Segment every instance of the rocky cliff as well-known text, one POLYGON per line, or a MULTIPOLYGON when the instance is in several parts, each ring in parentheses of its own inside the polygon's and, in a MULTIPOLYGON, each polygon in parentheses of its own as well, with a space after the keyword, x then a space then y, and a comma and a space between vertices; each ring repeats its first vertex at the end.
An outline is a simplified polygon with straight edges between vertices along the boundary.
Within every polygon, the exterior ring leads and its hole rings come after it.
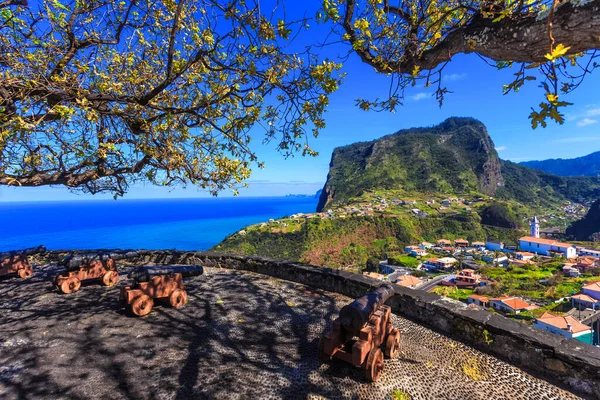
POLYGON ((370 142, 357 143, 335 149, 332 156, 328 178, 320 198, 318 209, 322 209, 328 205, 338 203, 361 194, 364 190, 376 188, 387 189, 395 189, 399 188, 411 191, 454 194, 463 193, 480 193, 494 196, 498 188, 504 185, 500 161, 485 127, 481 122, 471 118, 451 118, 434 127, 406 129, 370 142))

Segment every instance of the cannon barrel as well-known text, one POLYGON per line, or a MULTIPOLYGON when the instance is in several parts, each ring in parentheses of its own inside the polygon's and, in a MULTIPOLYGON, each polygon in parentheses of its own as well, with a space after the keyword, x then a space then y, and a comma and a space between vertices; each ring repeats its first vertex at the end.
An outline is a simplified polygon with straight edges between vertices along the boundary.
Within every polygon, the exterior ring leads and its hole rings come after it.
POLYGON ((341 309, 339 314, 340 322, 345 329, 356 336, 370 319, 374 312, 390 298, 394 295, 394 290, 392 286, 388 284, 384 284, 377 289, 355 300, 341 309))
POLYGON ((105 261, 109 259, 118 260, 126 259, 131 258, 138 256, 138 252, 134 251, 106 252, 101 251, 97 252, 88 253, 80 254, 73 254, 69 255, 63 259, 59 264, 65 266, 68 268, 77 268, 81 266, 89 263, 96 260, 103 260, 105 261))
POLYGON ((0 252, 0 260, 1 260, 17 256, 27 256, 36 254, 46 252, 46 247, 42 245, 40 245, 40 246, 18 250, 14 250, 2 252, 0 252))
POLYGON ((204 274, 204 267, 199 265, 183 266, 173 266, 163 265, 161 266, 143 266, 137 268, 128 275, 129 279, 133 279, 137 282, 147 282, 151 280, 153 276, 164 275, 174 273, 180 273, 183 278, 196 276, 204 274))

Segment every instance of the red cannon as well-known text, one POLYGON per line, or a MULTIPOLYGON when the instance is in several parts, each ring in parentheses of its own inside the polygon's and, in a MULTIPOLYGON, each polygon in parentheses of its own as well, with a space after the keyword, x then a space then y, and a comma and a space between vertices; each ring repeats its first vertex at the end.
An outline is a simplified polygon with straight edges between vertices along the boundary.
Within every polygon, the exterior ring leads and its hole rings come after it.
POLYGON ((187 303, 187 293, 184 288, 183 278, 186 277, 201 275, 204 271, 202 266, 146 266, 138 268, 128 275, 135 281, 131 286, 121 287, 120 302, 122 306, 129 309, 135 316, 144 316, 150 313, 154 305, 154 299, 168 299, 169 304, 175 308, 179 308, 187 303))
POLYGON ((371 381, 377 381, 381 376, 384 366, 384 353, 389 358, 395 357, 398 351, 400 343, 400 332, 392 326, 391 313, 391 308, 383 304, 394 294, 394 289, 389 285, 383 285, 376 290, 358 299, 341 309, 338 318, 334 320, 332 328, 323 334, 319 343, 319 358, 323 361, 327 361, 332 358, 336 358, 351 364, 365 369, 367 379, 371 381), (383 345, 384 351, 380 350, 383 345))
POLYGON ((16 274, 21 278, 25 279, 32 275, 32 267, 28 260, 28 256, 45 252, 46 248, 43 246, 39 246, 34 248, 29 248, 21 250, 16 250, 4 252, 0 252, 0 276, 11 274, 16 274))
POLYGON ((65 258, 61 264, 67 267, 65 271, 54 277, 53 282, 54 286, 62 292, 68 294, 78 291, 81 286, 81 282, 87 280, 97 280, 102 282, 106 286, 112 286, 118 282, 119 276, 114 259, 106 254, 84 254, 86 255, 69 256, 65 258))

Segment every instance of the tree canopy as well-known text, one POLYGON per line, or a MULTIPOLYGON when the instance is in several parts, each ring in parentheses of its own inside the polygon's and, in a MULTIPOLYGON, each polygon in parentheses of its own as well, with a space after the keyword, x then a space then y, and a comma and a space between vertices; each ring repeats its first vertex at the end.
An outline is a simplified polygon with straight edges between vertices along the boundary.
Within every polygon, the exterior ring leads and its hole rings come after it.
MULTIPOLYGON (((192 184, 216 192, 242 184, 254 166, 261 166, 251 146, 250 128, 263 127, 265 141, 274 143, 285 156, 297 153, 315 155, 307 140, 325 127, 324 114, 330 98, 341 82, 341 60, 330 60, 318 55, 323 45, 295 46, 294 37, 307 28, 312 16, 290 17, 281 1, 237 0, 160 0, 154 1, 48 0, 31 3, 25 0, 0 0, 0 185, 62 185, 89 193, 110 192, 121 196, 133 183, 144 182, 167 186, 192 184)), ((545 98, 530 116, 534 128, 550 119, 563 123, 560 108, 569 104, 559 97, 575 89, 597 65, 595 51, 600 45, 600 0, 502 0, 360 0, 324 0, 315 20, 332 26, 335 40, 347 43, 349 51, 380 73, 391 75, 393 84, 387 99, 357 99, 359 108, 393 110, 402 102, 404 89, 419 82, 435 86, 440 105, 448 91, 443 85, 444 67, 458 53, 475 53, 497 69, 519 65, 514 80, 504 87, 505 92, 518 91, 526 82, 539 80, 545 98)))
POLYGON ((59 184, 93 193, 108 191, 121 196, 133 182, 145 181, 160 185, 193 184, 216 192, 228 187, 234 188, 249 176, 251 165, 259 162, 250 147, 249 129, 256 125, 264 126, 266 141, 274 140, 285 155, 299 151, 305 154, 313 153, 306 139, 324 127, 323 115, 329 96, 339 85, 336 62, 319 59, 308 51, 291 51, 286 47, 307 21, 285 21, 283 11, 277 9, 261 10, 259 2, 206 0, 111 1, 83 0, 51 0, 30 4, 23 0, 0 0, 0 184, 27 186, 59 184))

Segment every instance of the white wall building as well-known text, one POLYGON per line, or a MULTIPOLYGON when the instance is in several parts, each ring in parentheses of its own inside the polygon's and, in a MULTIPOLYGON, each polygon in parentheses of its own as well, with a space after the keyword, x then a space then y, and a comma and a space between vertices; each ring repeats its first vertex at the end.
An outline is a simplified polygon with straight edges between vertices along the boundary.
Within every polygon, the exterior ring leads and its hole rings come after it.
POLYGON ((579 251, 578 255, 583 256, 591 256, 596 258, 600 258, 600 250, 596 250, 584 248, 579 251))
POLYGON ((600 300, 600 282, 593 282, 583 286, 581 292, 597 300, 600 300))
POLYGON ((592 331, 591 327, 581 323, 570 316, 559 316, 546 312, 534 322, 533 326, 567 338, 573 338, 591 344, 591 339, 592 331))
POLYGON ((539 238, 540 236, 540 231, 539 222, 537 218, 537 216, 534 216, 531 221, 530 226, 530 236, 532 237, 539 238))
POLYGON ((530 252, 543 255, 550 256, 555 254, 559 254, 567 258, 575 258, 577 254, 575 246, 569 243, 565 243, 550 239, 544 239, 531 236, 526 236, 519 239, 519 246, 522 251, 530 252))

